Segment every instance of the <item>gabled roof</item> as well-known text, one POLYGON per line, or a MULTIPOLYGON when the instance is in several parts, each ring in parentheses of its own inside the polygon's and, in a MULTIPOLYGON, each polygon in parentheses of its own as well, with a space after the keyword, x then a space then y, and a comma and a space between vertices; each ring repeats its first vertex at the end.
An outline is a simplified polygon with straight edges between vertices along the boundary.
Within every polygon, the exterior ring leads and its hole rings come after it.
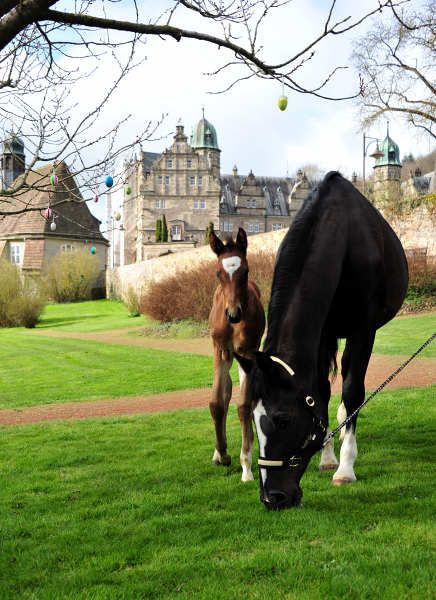
POLYGON ((81 238, 91 240, 94 236, 100 242, 108 243, 99 231, 100 221, 92 215, 65 163, 61 162, 56 168, 56 173, 59 181, 57 186, 51 186, 50 179, 53 172, 53 165, 47 165, 29 173, 26 184, 30 186, 35 185, 34 189, 25 189, 9 199, 0 199, 0 205, 4 211, 37 207, 38 210, 24 212, 20 214, 0 216, 0 237, 15 235, 41 235, 53 238, 62 237, 81 238), (49 197, 52 209, 55 216, 56 230, 52 231, 50 227, 52 221, 45 218, 44 213, 48 205, 49 197), (57 206, 52 206, 62 200, 69 200, 57 206))

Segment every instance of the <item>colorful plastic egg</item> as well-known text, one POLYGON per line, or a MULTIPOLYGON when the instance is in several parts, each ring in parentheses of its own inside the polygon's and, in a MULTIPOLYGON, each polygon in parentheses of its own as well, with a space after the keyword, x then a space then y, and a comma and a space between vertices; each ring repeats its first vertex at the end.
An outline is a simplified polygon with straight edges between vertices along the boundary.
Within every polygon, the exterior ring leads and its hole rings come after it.
POLYGON ((52 222, 50 226, 51 230, 54 231, 56 230, 56 226, 55 222, 52 222))
POLYGON ((106 177, 105 183, 106 187, 112 187, 114 182, 112 177, 110 175, 106 177))
POLYGON ((50 219, 52 216, 52 210, 49 208, 48 207, 45 211, 45 217, 46 219, 50 219))
POLYGON ((95 189, 94 199, 93 197, 94 202, 98 202, 98 195, 97 186, 95 189))
POLYGON ((94 256, 97 252, 97 249, 94 245, 92 248, 91 246, 91 252, 94 256))
POLYGON ((118 221, 121 219, 121 215, 118 211, 114 216, 115 220, 118 221))
POLYGON ((130 186, 127 186, 125 191, 127 195, 130 195, 132 191, 130 186))
POLYGON ((280 110, 283 111, 286 109, 288 101, 288 98, 284 95, 283 95, 279 97, 278 104, 280 110))
POLYGON ((51 177, 51 182, 53 186, 56 186, 58 183, 58 178, 56 174, 54 172, 51 177))

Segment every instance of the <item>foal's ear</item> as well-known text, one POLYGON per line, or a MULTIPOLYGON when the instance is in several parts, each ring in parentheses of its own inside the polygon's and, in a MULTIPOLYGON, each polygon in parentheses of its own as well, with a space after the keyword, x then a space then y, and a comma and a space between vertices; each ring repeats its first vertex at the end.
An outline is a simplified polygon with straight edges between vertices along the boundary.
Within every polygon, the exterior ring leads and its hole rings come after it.
POLYGON ((223 243, 216 235, 213 231, 209 234, 209 243, 212 250, 217 256, 220 256, 224 251, 225 247, 223 243))
POLYGON ((247 236, 245 230, 241 228, 239 228, 236 240, 236 246, 242 251, 244 255, 246 255, 247 247, 247 236))
POLYGON ((252 360, 239 355, 235 352, 233 352, 233 355, 243 370, 247 375, 250 374, 254 367, 256 363, 252 360))

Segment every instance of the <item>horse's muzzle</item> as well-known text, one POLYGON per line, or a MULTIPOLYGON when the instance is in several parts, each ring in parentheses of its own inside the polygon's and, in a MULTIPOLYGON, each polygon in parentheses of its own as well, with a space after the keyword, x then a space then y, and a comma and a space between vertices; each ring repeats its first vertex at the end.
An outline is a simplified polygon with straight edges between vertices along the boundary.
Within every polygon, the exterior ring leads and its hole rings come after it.
POLYGON ((230 323, 239 323, 241 320, 242 315, 242 311, 241 307, 237 307, 233 309, 226 308, 225 312, 227 321, 230 323))
POLYGON ((259 493, 260 499, 268 510, 280 510, 296 506, 297 507, 301 507, 302 490, 297 486, 291 490, 293 492, 289 497, 285 492, 276 490, 269 490, 266 493, 262 485, 259 493))

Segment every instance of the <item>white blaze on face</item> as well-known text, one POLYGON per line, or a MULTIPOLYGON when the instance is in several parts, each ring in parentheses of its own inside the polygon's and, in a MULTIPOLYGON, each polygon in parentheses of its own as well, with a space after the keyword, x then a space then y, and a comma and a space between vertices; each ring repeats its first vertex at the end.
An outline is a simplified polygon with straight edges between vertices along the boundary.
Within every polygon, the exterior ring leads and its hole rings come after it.
POLYGON ((222 259, 222 265, 224 269, 228 274, 229 275, 231 280, 232 280, 233 275, 240 266, 241 264, 241 258, 237 256, 232 256, 234 257, 229 257, 222 259))
MULTIPOLYGON (((265 457, 265 452, 267 439, 265 435, 262 430, 260 423, 260 419, 262 415, 266 415, 266 411, 263 405, 262 399, 260 399, 257 404, 255 409, 254 409, 253 413, 259 445, 259 455, 265 457)), ((267 470, 262 468, 261 467, 260 472, 264 486, 265 485, 267 476, 267 470)))

